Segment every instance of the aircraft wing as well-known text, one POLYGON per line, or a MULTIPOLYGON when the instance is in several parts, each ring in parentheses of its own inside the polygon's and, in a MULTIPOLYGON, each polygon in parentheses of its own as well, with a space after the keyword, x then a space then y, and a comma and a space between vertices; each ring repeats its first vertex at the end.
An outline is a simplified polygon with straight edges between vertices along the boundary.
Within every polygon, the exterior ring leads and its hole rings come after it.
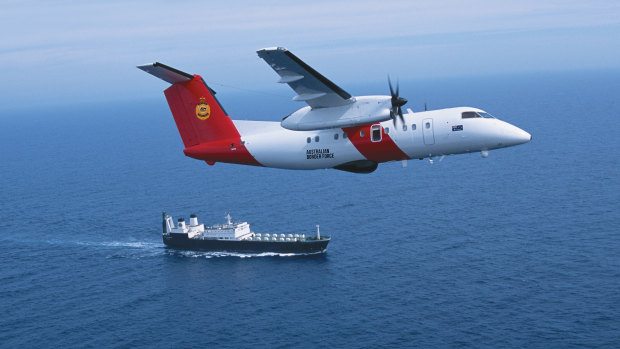
POLYGON ((286 83, 298 94, 292 99, 298 101, 304 101, 312 108, 320 108, 342 106, 353 102, 354 98, 348 93, 333 83, 297 57, 285 48, 279 47, 261 49, 257 51, 258 56, 266 61, 280 77, 279 83, 286 83))

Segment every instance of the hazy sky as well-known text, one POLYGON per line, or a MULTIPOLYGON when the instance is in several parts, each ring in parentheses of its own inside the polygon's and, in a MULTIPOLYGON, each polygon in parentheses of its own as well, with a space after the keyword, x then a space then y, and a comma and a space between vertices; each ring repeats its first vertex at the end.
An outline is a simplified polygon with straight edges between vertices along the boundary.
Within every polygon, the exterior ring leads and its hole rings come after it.
POLYGON ((252 89, 276 88, 277 75, 254 53, 258 48, 283 45, 343 88, 359 82, 383 80, 387 73, 406 79, 551 70, 620 68, 620 1, 584 0, 454 1, 231 1, 215 4, 205 1, 4 1, 0 12, 0 66, 2 70, 2 109, 39 102, 47 103, 142 98, 160 93, 167 85, 135 68, 139 64, 159 61, 188 72, 201 74, 207 81, 252 89))

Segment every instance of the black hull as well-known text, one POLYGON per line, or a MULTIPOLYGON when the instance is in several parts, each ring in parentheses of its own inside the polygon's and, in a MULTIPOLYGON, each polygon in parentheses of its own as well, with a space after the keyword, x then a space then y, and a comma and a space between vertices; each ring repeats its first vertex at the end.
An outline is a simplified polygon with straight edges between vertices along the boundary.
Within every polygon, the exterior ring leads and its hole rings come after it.
POLYGON ((228 240, 209 240, 189 239, 186 234, 168 234, 163 236, 163 241, 166 246, 178 249, 200 251, 219 251, 249 253, 266 253, 264 252, 279 253, 311 254, 324 253, 330 240, 328 237, 320 240, 292 241, 267 241, 245 240, 240 241, 228 240))

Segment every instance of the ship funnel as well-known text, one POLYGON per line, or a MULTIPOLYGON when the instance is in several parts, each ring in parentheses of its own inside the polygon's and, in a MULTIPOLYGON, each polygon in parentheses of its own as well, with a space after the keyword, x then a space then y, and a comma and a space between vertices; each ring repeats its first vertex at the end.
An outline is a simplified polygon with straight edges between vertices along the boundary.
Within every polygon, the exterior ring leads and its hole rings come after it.
POLYGON ((198 226, 198 222, 196 214, 191 214, 190 217, 190 226, 198 226))
POLYGON ((186 227, 186 226, 184 218, 179 218, 178 221, 178 228, 185 229, 186 227))

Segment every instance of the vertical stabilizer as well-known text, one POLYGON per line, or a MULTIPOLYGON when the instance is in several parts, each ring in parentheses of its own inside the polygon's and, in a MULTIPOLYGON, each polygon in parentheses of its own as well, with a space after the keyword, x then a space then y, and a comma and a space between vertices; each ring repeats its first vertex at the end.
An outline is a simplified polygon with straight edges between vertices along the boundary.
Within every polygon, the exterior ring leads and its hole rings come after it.
POLYGON ((138 68, 171 84, 164 92, 179 132, 185 147, 184 152, 186 156, 206 161, 210 166, 216 162, 223 162, 262 166, 247 150, 236 127, 215 96, 215 91, 211 89, 199 75, 191 75, 160 63, 153 63, 140 66, 138 68))
POLYGON ((169 88, 164 91, 167 100, 183 142, 186 148, 202 143, 222 140, 239 138, 239 134, 230 118, 226 113, 215 96, 215 92, 207 86, 201 76, 188 74, 159 63, 154 63, 137 67, 159 78, 172 84, 169 88))

